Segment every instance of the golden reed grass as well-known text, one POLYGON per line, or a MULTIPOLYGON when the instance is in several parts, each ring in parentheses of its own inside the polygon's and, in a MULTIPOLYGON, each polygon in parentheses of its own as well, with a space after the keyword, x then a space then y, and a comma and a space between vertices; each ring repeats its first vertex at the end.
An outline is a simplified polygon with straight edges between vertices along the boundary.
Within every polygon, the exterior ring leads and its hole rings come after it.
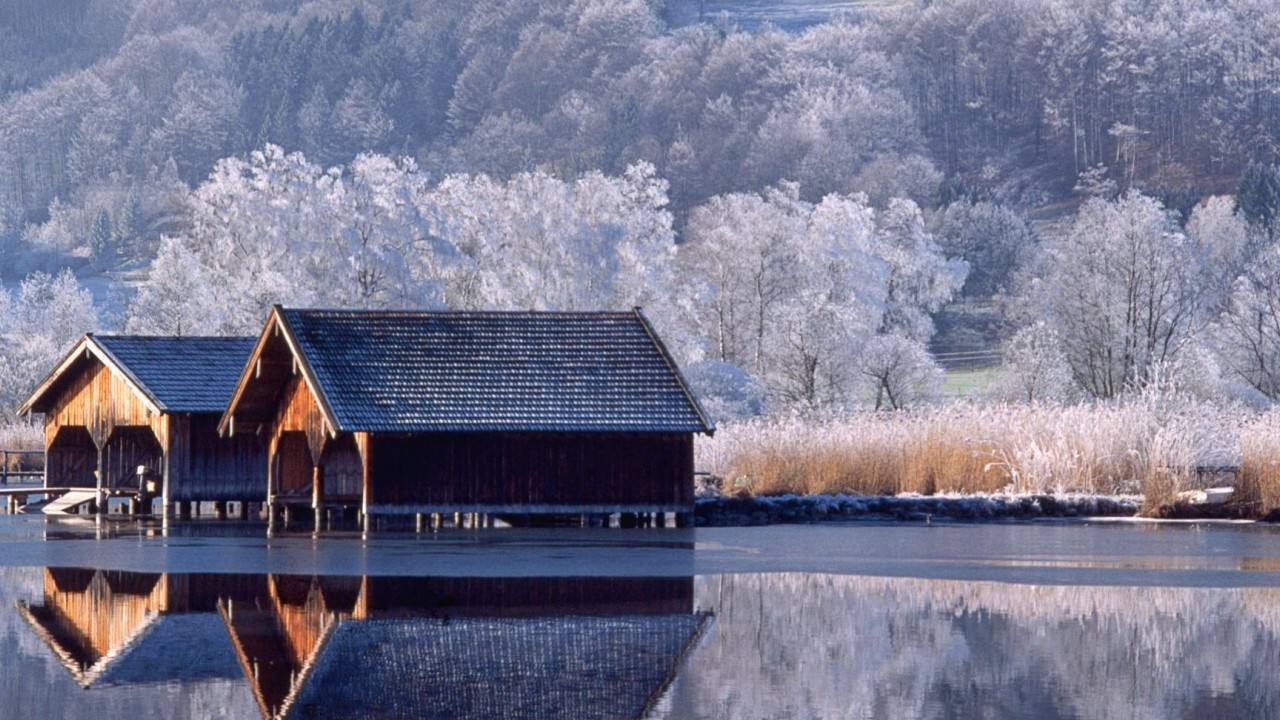
POLYGON ((1262 414, 1213 407, 1184 399, 1153 397, 1112 404, 1056 405, 984 405, 960 403, 901 413, 864 412, 834 417, 785 416, 729 424, 698 444, 698 468, 722 477, 725 491, 760 495, 832 493, 867 494, 934 493, 1066 493, 1143 494, 1145 511, 1153 514, 1174 500, 1177 493, 1223 477, 1202 472, 1205 467, 1238 467, 1236 503, 1254 503, 1253 513, 1280 508, 1280 410, 1262 414))

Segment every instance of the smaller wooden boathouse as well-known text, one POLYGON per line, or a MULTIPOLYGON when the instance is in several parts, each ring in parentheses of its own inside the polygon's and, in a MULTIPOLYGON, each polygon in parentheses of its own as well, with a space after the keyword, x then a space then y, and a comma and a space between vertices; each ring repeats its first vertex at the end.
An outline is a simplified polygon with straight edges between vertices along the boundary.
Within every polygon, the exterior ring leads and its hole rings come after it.
POLYGON ((265 496, 271 508, 308 507, 318 519, 325 508, 357 507, 362 517, 393 514, 499 516, 627 514, 633 516, 691 513, 694 499, 693 437, 715 428, 689 389, 656 333, 641 312, 403 312, 287 309, 273 308, 219 426, 224 435, 261 435, 267 443, 265 496))
POLYGON ((19 412, 44 414, 46 464, 45 487, 95 488, 98 508, 104 512, 106 496, 136 493, 150 484, 152 494, 161 497, 165 513, 193 502, 260 502, 265 481, 265 445, 252 435, 222 438, 216 427, 254 344, 254 338, 119 336, 90 334, 81 339, 22 405, 19 412))

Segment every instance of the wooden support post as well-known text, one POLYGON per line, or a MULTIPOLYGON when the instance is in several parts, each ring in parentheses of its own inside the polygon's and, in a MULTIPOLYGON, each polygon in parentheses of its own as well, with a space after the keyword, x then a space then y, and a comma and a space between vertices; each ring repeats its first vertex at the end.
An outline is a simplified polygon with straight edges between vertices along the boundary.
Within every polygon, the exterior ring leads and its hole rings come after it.
POLYGON ((313 466, 312 491, 312 505, 316 530, 321 530, 324 506, 324 468, 323 464, 318 463, 313 466))
POLYGON ((106 514, 108 511, 108 505, 104 487, 105 483, 105 463, 104 452, 105 448, 100 446, 97 450, 97 467, 95 473, 97 508, 98 514, 106 514))
POLYGON ((160 440, 163 451, 161 465, 160 491, 162 507, 161 511, 162 517, 167 518, 171 512, 171 483, 173 458, 171 436, 167 414, 161 421, 161 435, 160 440))
POLYGON ((278 477, 277 468, 277 454, 279 438, 276 434, 269 440, 267 448, 267 484, 264 511, 269 527, 269 531, 273 528, 276 517, 276 501, 278 477))
POLYGON ((356 433, 356 450, 360 452, 360 520, 366 531, 369 527, 369 507, 374 500, 374 436, 370 433, 356 433))

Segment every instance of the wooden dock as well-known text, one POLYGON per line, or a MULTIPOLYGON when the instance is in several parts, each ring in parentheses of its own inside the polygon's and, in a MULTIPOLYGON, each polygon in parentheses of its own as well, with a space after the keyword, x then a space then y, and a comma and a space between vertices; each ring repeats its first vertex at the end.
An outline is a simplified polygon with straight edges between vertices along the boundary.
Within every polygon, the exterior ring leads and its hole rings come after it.
MULTIPOLYGON (((50 514, 81 512, 86 505, 97 502, 97 489, 82 487, 45 487, 41 485, 27 484, 5 487, 0 487, 0 498, 4 498, 5 504, 9 514, 16 514, 28 511, 37 510, 50 514), (42 499, 30 503, 31 497, 38 497, 42 499)), ((106 497, 120 497, 128 495, 114 490, 106 497)))

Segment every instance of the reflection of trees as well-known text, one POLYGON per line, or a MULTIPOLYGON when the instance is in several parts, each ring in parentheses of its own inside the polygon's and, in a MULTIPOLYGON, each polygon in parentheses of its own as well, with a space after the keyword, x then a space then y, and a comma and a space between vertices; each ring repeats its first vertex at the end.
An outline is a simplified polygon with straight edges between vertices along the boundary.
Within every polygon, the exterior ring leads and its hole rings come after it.
POLYGON ((867 717, 882 718, 987 717, 1087 718, 1276 717, 1280 708, 1271 662, 1280 654, 1280 590, 1036 586, 799 574, 721 576, 700 580, 697 603, 718 614, 713 630, 672 689, 667 709, 672 717, 867 717))

